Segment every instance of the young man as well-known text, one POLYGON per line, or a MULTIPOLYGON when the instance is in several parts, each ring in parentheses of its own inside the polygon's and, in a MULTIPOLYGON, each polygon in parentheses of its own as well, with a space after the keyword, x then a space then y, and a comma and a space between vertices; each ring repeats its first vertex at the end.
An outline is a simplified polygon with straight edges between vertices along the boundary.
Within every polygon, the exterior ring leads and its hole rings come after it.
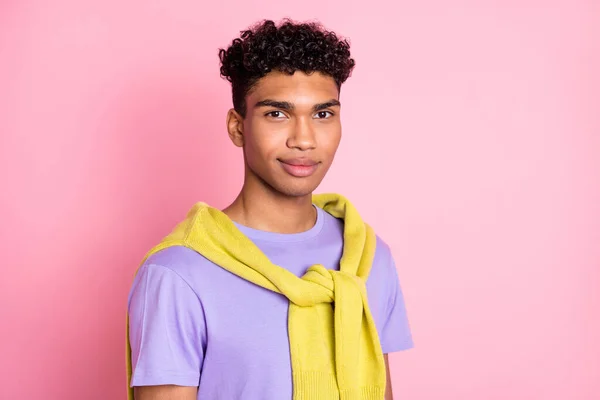
POLYGON ((185 400, 392 399, 387 354, 413 347, 396 269, 388 246, 364 223, 349 201, 338 195, 312 195, 332 163, 341 138, 340 89, 354 67, 347 42, 316 24, 299 24, 287 20, 278 26, 270 20, 245 31, 225 50, 220 50, 221 74, 232 83, 233 107, 227 114, 227 129, 233 144, 244 149, 245 181, 237 199, 221 211, 199 202, 173 232, 148 253, 136 275, 129 298, 128 331, 129 396, 139 400, 185 400))

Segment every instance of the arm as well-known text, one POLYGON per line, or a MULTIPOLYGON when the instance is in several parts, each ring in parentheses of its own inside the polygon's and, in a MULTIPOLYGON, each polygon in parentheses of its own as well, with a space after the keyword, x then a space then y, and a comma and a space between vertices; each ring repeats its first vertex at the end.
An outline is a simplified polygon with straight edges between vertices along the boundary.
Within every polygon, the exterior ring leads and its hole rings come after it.
POLYGON ((146 264, 140 268, 133 285, 130 298, 128 315, 132 368, 129 385, 134 388, 134 400, 196 400, 200 378, 200 372, 204 356, 203 345, 206 333, 202 306, 195 292, 179 274, 169 268, 154 264, 146 264))
POLYGON ((388 354, 384 354, 384 358, 386 367, 387 385, 386 384, 385 399, 383 400, 393 400, 392 386, 391 383, 390 367, 389 366, 388 354))
POLYGON ((158 386, 140 386, 134 388, 134 396, 135 400, 196 400, 198 388, 196 387, 189 387, 170 385, 162 385, 158 386))
POLYGON ((382 290, 374 289, 380 293, 383 298, 380 302, 382 308, 377 312, 380 316, 380 336, 386 369, 386 379, 387 383, 385 393, 384 400, 394 400, 392 382, 389 361, 389 353, 401 351, 413 347, 412 337, 409 326, 403 296, 395 263, 390 251, 386 246, 382 246, 381 274, 382 290))

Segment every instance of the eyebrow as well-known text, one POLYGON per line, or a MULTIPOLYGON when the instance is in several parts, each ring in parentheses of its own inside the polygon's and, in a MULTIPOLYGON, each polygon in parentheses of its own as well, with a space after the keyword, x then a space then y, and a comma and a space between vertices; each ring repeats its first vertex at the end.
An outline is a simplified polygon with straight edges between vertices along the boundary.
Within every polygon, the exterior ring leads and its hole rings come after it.
MULTIPOLYGON (((293 104, 289 102, 285 101, 278 101, 269 99, 265 99, 256 103, 253 108, 267 107, 271 107, 278 108, 284 110, 290 111, 295 108, 293 104)), ((315 104, 312 109, 313 113, 327 108, 338 106, 341 106, 341 103, 337 100, 333 99, 326 102, 322 103, 315 104)))

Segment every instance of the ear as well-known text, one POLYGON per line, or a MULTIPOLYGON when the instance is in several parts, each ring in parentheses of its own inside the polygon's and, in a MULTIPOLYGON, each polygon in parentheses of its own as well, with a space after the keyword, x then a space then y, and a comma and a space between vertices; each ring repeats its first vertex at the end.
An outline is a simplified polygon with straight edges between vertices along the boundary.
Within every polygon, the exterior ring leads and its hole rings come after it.
POLYGON ((243 147, 244 143, 243 128, 243 117, 232 108, 228 111, 227 115, 227 119, 226 123, 229 136, 234 145, 238 147, 243 147))

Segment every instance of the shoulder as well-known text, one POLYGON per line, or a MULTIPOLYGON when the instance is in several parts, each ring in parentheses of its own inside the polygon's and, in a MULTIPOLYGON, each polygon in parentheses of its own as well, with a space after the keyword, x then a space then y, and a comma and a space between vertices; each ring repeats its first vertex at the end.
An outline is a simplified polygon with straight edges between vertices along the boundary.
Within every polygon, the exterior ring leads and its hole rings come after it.
POLYGON ((156 294, 171 291, 182 294, 189 291, 195 292, 190 285, 189 273, 193 265, 197 265, 200 255, 193 251, 182 246, 174 246, 159 251, 148 257, 139 267, 136 272, 135 277, 130 290, 129 299, 130 301, 138 295, 150 291, 156 294))
POLYGON ((376 235, 376 242, 375 257, 374 262, 383 263, 381 262, 388 263, 393 262, 393 258, 391 249, 387 242, 382 239, 380 235, 376 235))
POLYGON ((195 296, 199 296, 198 284, 199 276, 206 275, 206 271, 212 263, 196 251, 183 246, 172 246, 161 250, 149 256, 139 267, 136 273, 129 295, 129 299, 135 296, 135 292, 150 290, 156 293, 166 293, 169 291, 177 292, 180 296, 187 292, 195 296))
MULTIPOLYGON (((392 252, 390 247, 386 241, 381 236, 376 234, 376 245, 372 269, 371 274, 380 275, 384 279, 393 269, 395 272, 395 267, 392 252)), ((335 217, 325 211, 321 211, 321 214, 324 221, 323 231, 327 237, 333 237, 338 239, 342 244, 344 232, 344 220, 335 217)))
POLYGON ((176 275, 189 284, 193 281, 195 277, 209 266, 213 265, 209 260, 194 250, 187 247, 178 245, 165 248, 153 254, 146 259, 140 267, 140 269, 152 267, 156 267, 167 270, 176 275))
POLYGON ((172 270, 175 272, 183 272, 188 269, 192 268, 204 259, 198 252, 184 246, 172 246, 161 250, 151 255, 144 261, 143 265, 159 265, 172 270))
POLYGON ((374 257, 371 270, 368 281, 377 281, 381 284, 385 284, 390 282, 389 280, 395 277, 396 272, 395 265, 391 249, 387 242, 378 235, 376 235, 376 245, 374 257))

